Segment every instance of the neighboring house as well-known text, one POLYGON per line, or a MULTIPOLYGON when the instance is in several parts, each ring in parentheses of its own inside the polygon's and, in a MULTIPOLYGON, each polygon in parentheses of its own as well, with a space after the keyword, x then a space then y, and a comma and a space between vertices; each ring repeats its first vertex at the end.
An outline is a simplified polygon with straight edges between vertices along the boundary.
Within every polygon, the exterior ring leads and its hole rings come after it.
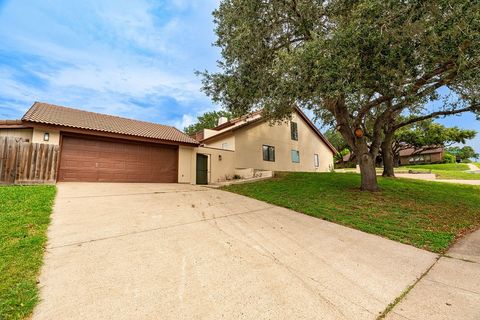
POLYGON ((443 161, 444 149, 443 147, 438 147, 440 148, 422 149, 408 148, 399 151, 399 157, 400 165, 418 164, 435 163, 439 163, 443 161))
POLYGON ((21 120, 0 120, 0 136, 11 136, 28 142, 55 144, 60 146, 60 150, 57 181, 141 182, 208 183, 231 179, 240 169, 286 171, 328 171, 333 164, 334 149, 313 124, 298 108, 292 116, 292 122, 270 126, 258 111, 248 116, 228 121, 211 130, 205 129, 197 141, 174 127, 91 112, 43 103, 35 102, 21 120))

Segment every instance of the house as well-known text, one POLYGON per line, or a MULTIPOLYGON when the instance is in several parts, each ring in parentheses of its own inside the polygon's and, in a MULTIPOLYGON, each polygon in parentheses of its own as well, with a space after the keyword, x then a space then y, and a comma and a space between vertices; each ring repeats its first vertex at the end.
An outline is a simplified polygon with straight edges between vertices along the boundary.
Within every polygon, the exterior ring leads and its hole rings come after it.
POLYGON ((221 119, 221 123, 216 127, 211 129, 205 129, 196 136, 199 142, 206 147, 235 151, 234 168, 252 168, 260 170, 318 172, 324 172, 330 170, 333 165, 333 156, 337 151, 300 109, 296 108, 292 115, 291 120, 273 125, 263 118, 261 112, 255 112, 249 115, 228 121, 221 119))
POLYGON ((399 159, 400 165, 418 164, 435 163, 439 163, 443 161, 444 149, 443 147, 439 147, 435 148, 424 148, 420 149, 411 148, 407 148, 399 151, 399 159))
POLYGON ((290 122, 272 125, 258 112, 233 120, 223 119, 223 123, 212 129, 207 129, 198 134, 198 139, 193 138, 173 127, 154 123, 135 120, 44 103, 36 101, 20 120, 0 120, 0 136, 8 136, 34 143, 56 144, 60 146, 57 181, 146 182, 193 183, 204 184, 231 179, 235 174, 246 175, 257 170, 288 171, 308 171, 315 172, 328 171, 333 165, 333 156, 336 151, 300 109, 296 109, 290 122))

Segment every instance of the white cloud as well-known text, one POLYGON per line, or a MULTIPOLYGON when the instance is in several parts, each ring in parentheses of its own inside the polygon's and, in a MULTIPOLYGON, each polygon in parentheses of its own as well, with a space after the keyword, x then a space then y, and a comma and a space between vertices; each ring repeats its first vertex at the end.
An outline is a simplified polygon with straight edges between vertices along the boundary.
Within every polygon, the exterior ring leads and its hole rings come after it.
POLYGON ((0 55, 5 55, 13 61, 0 61, 0 102, 17 106, 9 111, 15 117, 18 106, 24 103, 23 112, 35 100, 44 101, 148 120, 162 121, 182 128, 194 118, 200 110, 211 109, 212 105, 200 90, 200 80, 193 73, 194 69, 205 69, 205 61, 213 63, 216 58, 215 51, 210 48, 211 39, 205 37, 205 31, 191 25, 193 21, 207 22, 212 20, 206 7, 217 3, 177 1, 162 2, 141 0, 133 2, 116 0, 71 2, 51 1, 47 2, 38 0, 30 3, 10 2, 0 12, 0 55), (198 52, 207 52, 209 55, 199 55, 198 52))

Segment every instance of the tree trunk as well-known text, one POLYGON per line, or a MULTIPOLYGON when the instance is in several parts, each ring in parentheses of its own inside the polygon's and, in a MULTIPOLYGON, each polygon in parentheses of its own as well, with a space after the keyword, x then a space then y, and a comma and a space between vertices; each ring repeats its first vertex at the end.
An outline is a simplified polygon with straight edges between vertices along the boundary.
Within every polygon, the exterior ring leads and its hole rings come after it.
POLYGON ((382 176, 385 177, 395 177, 394 168, 394 156, 392 144, 393 134, 387 133, 381 146, 382 150, 383 170, 382 176))
POLYGON ((365 153, 359 156, 359 162, 361 177, 361 191, 370 191, 374 192, 379 191, 376 174, 374 157, 368 153, 365 153))

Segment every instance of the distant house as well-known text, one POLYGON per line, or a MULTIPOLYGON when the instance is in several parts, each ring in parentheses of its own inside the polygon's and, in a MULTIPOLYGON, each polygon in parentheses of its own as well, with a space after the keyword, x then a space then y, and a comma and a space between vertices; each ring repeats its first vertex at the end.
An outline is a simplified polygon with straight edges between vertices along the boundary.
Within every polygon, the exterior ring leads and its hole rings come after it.
POLYGON ((418 151, 418 149, 410 148, 400 150, 399 155, 399 159, 400 165, 418 164, 435 163, 439 163, 443 161, 444 149, 442 146, 437 148, 427 149, 418 151))
POLYGON ((333 156, 337 151, 300 109, 295 109, 291 120, 272 125, 258 112, 232 120, 224 119, 216 128, 203 130, 193 138, 173 127, 164 125, 91 112, 44 103, 36 102, 20 120, 0 120, 0 137, 11 137, 26 142, 58 145, 60 150, 59 155, 57 181, 119 182, 159 182, 205 184, 229 179, 240 173, 247 175, 254 173, 258 170, 281 171, 300 171, 321 172, 328 171, 333 165, 333 156))

